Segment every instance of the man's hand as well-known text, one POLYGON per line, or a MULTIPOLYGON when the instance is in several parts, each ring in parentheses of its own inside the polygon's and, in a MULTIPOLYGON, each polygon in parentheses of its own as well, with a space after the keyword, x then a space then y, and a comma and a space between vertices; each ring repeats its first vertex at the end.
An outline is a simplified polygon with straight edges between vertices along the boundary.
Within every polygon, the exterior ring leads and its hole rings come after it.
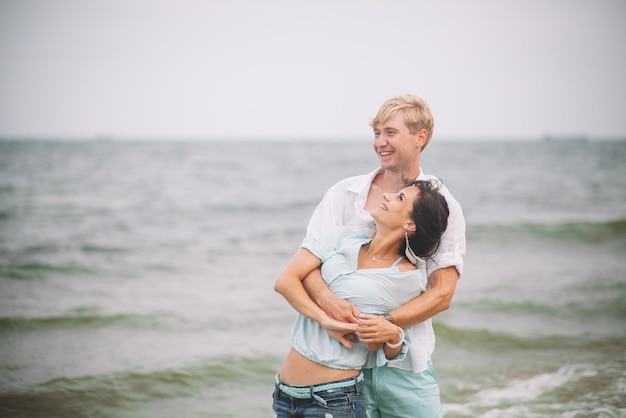
POLYGON ((357 309, 352 303, 337 297, 329 291, 324 297, 319 299, 319 306, 332 318, 342 322, 352 323, 357 324, 359 312, 357 309))
POLYGON ((382 315, 377 315, 361 314, 358 318, 358 326, 356 332, 356 334, 362 342, 366 344, 368 350, 380 349, 385 342, 393 340, 398 334, 398 327, 385 319, 382 315))
POLYGON ((319 268, 308 274, 302 283, 304 287, 311 298, 328 316, 338 321, 349 323, 357 323, 359 312, 353 304, 345 300, 339 298, 334 295, 327 286, 322 277, 319 268))
POLYGON ((345 334, 338 338, 327 329, 328 333, 346 347, 352 349, 353 345, 350 343, 356 341, 357 337, 355 333, 359 312, 353 304, 343 299, 337 298, 330 290, 323 300, 320 306, 326 313, 331 318, 342 324, 349 324, 353 327, 351 333, 345 334))
MULTIPOLYGON (((334 295, 327 286, 322 277, 319 269, 316 269, 306 276, 302 283, 306 291, 316 304, 328 315, 329 319, 333 319, 338 323, 345 325, 352 324, 357 324, 357 320, 359 312, 353 304, 334 295)), ((321 324, 328 332, 331 336, 348 348, 353 349, 352 342, 356 341, 358 337, 353 333, 356 329, 355 325, 351 328, 351 332, 346 333, 344 329, 336 330, 332 332, 322 324, 321 324)))

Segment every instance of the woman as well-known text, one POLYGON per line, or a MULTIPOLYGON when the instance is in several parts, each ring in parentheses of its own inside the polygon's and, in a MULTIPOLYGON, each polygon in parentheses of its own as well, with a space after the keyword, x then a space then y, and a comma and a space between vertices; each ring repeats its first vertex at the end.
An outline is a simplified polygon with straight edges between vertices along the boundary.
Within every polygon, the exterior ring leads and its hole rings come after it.
POLYGON ((445 199, 429 181, 417 181, 395 193, 383 193, 383 203, 371 212, 376 226, 375 236, 371 231, 338 239, 342 231, 329 231, 326 235, 305 242, 276 281, 275 287, 299 313, 292 329, 292 345, 276 378, 273 408, 274 416, 279 418, 296 416, 311 417, 325 416, 329 412, 334 418, 367 416, 362 369, 406 360, 409 344, 404 331, 384 318, 385 313, 417 296, 425 290, 424 281, 416 265, 436 252, 440 239, 447 225, 448 209, 445 199), (302 285, 302 280, 320 265, 324 279, 333 293, 354 303, 360 311, 358 328, 369 328, 386 337, 384 346, 368 346, 360 341, 352 342, 349 337, 357 328, 357 324, 347 324, 331 319, 310 298, 302 285))

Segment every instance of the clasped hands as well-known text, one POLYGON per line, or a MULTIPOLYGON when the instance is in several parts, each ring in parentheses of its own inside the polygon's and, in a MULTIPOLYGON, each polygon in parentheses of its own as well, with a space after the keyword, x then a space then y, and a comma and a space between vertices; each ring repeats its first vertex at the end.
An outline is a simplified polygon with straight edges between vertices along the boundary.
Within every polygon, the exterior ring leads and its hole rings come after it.
POLYGON ((351 349, 354 347, 352 343, 358 339, 365 344, 368 350, 376 350, 381 348, 386 341, 390 341, 397 337, 398 333, 398 327, 386 320, 383 316, 379 315, 361 314, 352 303, 342 299, 336 298, 333 302, 323 307, 328 317, 321 324, 330 336, 334 338, 347 348, 351 349))

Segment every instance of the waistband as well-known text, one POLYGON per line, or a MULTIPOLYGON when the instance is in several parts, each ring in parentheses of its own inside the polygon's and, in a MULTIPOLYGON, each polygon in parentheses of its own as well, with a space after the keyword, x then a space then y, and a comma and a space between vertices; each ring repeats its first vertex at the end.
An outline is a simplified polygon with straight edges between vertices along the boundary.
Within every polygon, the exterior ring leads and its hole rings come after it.
POLYGON ((278 373, 276 374, 275 381, 277 388, 285 394, 298 399, 307 399, 314 398, 324 405, 326 402, 314 393, 335 389, 348 388, 346 387, 356 386, 356 384, 364 381, 364 375, 361 371, 359 375, 354 377, 337 381, 322 384, 307 386, 294 386, 280 382, 279 375, 278 373))

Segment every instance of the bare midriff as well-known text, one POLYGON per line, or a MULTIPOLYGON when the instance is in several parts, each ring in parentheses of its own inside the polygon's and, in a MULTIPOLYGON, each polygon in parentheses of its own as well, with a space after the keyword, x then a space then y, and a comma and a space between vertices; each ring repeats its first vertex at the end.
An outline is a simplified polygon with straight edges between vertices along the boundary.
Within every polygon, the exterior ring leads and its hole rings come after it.
POLYGON ((361 371, 352 369, 348 370, 334 369, 309 360, 291 348, 287 355, 285 360, 279 373, 280 380, 284 383, 297 386, 304 386, 315 385, 354 377, 359 375, 361 371))

